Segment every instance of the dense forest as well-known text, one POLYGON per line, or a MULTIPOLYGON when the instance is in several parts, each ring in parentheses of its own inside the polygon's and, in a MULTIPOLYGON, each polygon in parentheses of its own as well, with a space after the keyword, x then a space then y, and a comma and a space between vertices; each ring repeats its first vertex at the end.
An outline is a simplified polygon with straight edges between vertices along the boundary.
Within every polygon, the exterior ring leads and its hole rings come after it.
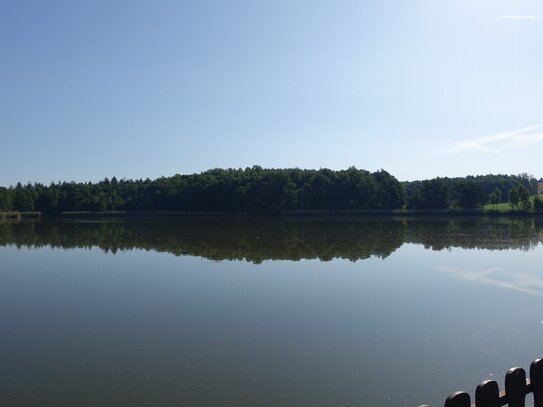
POLYGON ((216 211, 239 212, 275 213, 287 210, 330 209, 390 209, 401 208, 405 201, 404 189, 398 180, 385 171, 370 172, 353 168, 341 171, 288 169, 265 169, 256 166, 248 169, 213 169, 199 174, 179 175, 151 180, 118 180, 114 178, 96 183, 54 183, 47 186, 39 184, 17 185, 8 189, 0 190, 0 210, 37 211, 52 213, 68 211, 188 211, 211 212, 216 211))
POLYGON ((258 166, 244 169, 214 169, 196 174, 162 177, 155 180, 119 180, 115 177, 95 183, 62 182, 45 185, 39 183, 0 187, 0 211, 39 211, 45 213, 58 213, 74 211, 170 211, 279 213, 287 211, 328 210, 387 210, 407 208, 412 209, 477 208, 486 203, 508 202, 512 196, 517 197, 534 194, 537 186, 537 181, 528 175, 511 176, 505 175, 491 175, 460 178, 438 178, 430 180, 400 183, 395 177, 383 170, 372 173, 352 167, 346 170, 264 169, 258 166))

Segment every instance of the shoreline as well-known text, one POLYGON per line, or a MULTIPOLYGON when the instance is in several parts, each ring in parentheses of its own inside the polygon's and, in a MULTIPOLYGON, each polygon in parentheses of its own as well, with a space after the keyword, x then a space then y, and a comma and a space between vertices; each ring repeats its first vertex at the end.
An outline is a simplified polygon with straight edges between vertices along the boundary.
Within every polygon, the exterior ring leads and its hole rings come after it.
POLYGON ((42 212, 24 212, 12 211, 4 212, 0 211, 0 220, 10 220, 33 219, 41 219, 42 215, 42 212))
POLYGON ((456 217, 543 217, 543 211, 509 210, 505 211, 485 209, 449 209, 399 210, 303 210, 268 213, 241 212, 169 211, 84 211, 55 213, 27 212, 0 212, 0 220, 46 220, 50 219, 57 220, 97 219, 126 218, 203 217, 241 217, 245 218, 258 217, 288 218, 305 217, 361 217, 365 218, 402 217, 441 217, 445 216, 456 217))

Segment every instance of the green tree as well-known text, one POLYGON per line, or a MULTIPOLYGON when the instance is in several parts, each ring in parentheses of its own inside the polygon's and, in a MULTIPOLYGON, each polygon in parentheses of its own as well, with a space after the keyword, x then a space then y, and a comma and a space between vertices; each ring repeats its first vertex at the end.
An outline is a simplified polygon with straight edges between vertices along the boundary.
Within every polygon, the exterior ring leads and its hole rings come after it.
POLYGON ((500 189, 496 188, 490 195, 489 198, 489 202, 495 206, 495 210, 497 207, 497 203, 498 205, 501 201, 502 197, 502 193, 500 189))
POLYGON ((22 186, 22 184, 18 183, 15 188, 14 192, 13 205, 13 209, 17 211, 25 212, 34 211, 34 199, 31 187, 27 185, 28 186, 22 186))
POLYGON ((0 211, 10 211, 13 209, 12 204, 12 199, 11 192, 8 188, 0 187, 0 211))
POLYGON ((35 207, 38 211, 49 213, 53 213, 58 211, 58 205, 59 193, 55 186, 51 185, 50 187, 41 187, 37 192, 37 197, 35 201, 35 207))
POLYGON ((477 208, 481 205, 482 201, 482 189, 479 185, 472 181, 462 181, 456 185, 454 193, 455 193, 455 200, 456 204, 459 208, 466 209, 473 209, 477 208))
POLYGON ((517 186, 513 186, 509 191, 508 194, 509 201, 511 208, 516 209, 519 207, 520 201, 519 192, 517 186))
POLYGON ((535 196, 533 204, 534 209, 539 212, 542 211, 543 211, 543 195, 539 194, 540 195, 535 196))
POLYGON ((385 170, 381 170, 372 174, 378 184, 377 207, 388 209, 401 209, 405 204, 406 199, 405 190, 402 184, 394 177, 385 170))
POLYGON ((528 210, 532 209, 532 203, 530 197, 530 193, 528 189, 523 185, 518 185, 517 188, 520 208, 525 209, 523 210, 528 210))
POLYGON ((421 181, 420 183, 412 195, 410 200, 408 203, 408 207, 414 209, 446 209, 449 205, 449 195, 447 186, 444 180, 440 178, 421 181))

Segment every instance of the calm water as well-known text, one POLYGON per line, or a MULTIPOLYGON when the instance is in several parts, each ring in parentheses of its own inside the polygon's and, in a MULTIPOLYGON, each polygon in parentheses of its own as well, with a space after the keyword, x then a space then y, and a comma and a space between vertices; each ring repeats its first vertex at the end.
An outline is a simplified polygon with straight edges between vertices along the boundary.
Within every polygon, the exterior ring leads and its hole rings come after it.
POLYGON ((121 222, 82 222, 0 223, 0 406, 19 406, 416 406, 424 402, 438 407, 452 390, 473 390, 478 382, 491 378, 503 383, 504 371, 515 365, 527 368, 531 360, 543 354, 543 220, 520 219, 504 220, 444 219, 428 220, 313 220, 158 219, 121 222))

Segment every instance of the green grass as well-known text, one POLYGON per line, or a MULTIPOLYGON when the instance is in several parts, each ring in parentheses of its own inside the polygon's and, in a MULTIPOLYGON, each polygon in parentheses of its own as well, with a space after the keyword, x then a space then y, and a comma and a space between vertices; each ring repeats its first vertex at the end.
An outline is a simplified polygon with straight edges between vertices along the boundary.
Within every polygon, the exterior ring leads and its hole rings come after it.
POLYGON ((512 209, 509 203, 500 203, 495 205, 493 204, 487 204, 483 206, 483 209, 486 210, 496 210, 502 212, 504 212, 512 210, 512 209))
MULTIPOLYGON (((503 212, 516 211, 514 210, 517 210, 512 208, 509 202, 505 202, 507 203, 500 203, 496 205, 492 204, 487 204, 483 206, 483 210, 489 210, 503 212)), ((531 197, 532 205, 533 207, 534 200, 537 199, 543 201, 543 194, 538 194, 540 195, 535 195, 531 197)))

